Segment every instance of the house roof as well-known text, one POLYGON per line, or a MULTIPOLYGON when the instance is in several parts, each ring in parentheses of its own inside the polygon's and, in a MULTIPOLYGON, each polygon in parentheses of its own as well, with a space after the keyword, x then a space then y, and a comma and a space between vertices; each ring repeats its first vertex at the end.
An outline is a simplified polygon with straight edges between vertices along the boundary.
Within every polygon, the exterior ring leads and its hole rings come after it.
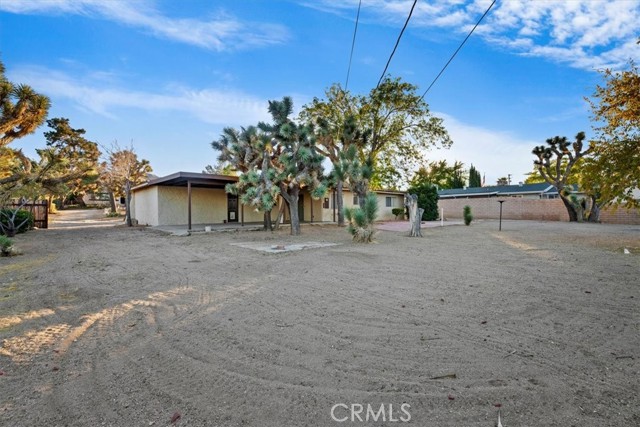
POLYGON ((226 175, 218 175, 202 173, 184 172, 177 172, 166 176, 153 179, 144 184, 135 187, 131 190, 134 191, 153 186, 172 186, 185 187, 190 183, 192 187, 215 188, 224 188, 226 184, 238 182, 238 177, 226 175))
POLYGON ((490 197, 507 196, 531 194, 557 194, 557 190, 552 186, 547 183, 537 183, 535 184, 530 184, 498 186, 477 187, 441 190, 438 193, 440 198, 477 197, 490 197))

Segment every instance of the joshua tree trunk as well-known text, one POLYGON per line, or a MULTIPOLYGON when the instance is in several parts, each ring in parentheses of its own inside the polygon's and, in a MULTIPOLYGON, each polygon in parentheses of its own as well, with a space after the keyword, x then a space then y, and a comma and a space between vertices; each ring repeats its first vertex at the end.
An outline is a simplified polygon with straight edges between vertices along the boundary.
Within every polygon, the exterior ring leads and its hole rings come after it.
POLYGON ((281 194, 287 203, 289 207, 290 219, 291 231, 291 235, 300 235, 300 220, 298 212, 299 191, 300 191, 299 187, 288 188, 284 188, 284 184, 281 184, 281 194))
POLYGON ((273 227, 274 230, 278 230, 283 217, 284 213, 285 206, 286 204, 282 198, 281 198, 279 202, 279 206, 278 213, 275 224, 273 227))
POLYGON ((598 223, 600 222, 599 218, 600 214, 600 206, 598 205, 596 196, 592 195, 590 197, 590 204, 591 204, 589 212, 587 219, 588 222, 598 223))
POLYGON ((111 213, 114 213, 114 215, 117 211, 115 196, 114 192, 109 192, 109 197, 110 207, 111 213))
POLYGON ((131 185, 130 181, 126 180, 128 181, 125 184, 125 204, 126 214, 125 218, 127 226, 130 227, 132 226, 131 209, 130 205, 131 199, 131 185))
POLYGON ((405 205, 408 209, 409 213, 409 221, 411 225, 410 233, 410 237, 422 237, 421 230, 421 222, 424 209, 418 207, 417 195, 405 195, 405 205))
POLYGON ((579 212, 579 207, 568 198, 560 194, 560 197, 564 204, 568 212, 570 222, 582 222, 582 217, 581 212, 579 212))
POLYGON ((264 216, 264 226, 265 230, 270 231, 272 231, 273 230, 271 218, 271 210, 267 211, 265 211, 264 216))
POLYGON ((344 207, 343 192, 343 188, 344 184, 342 180, 339 180, 336 184, 336 207, 338 214, 338 226, 345 227, 344 207))

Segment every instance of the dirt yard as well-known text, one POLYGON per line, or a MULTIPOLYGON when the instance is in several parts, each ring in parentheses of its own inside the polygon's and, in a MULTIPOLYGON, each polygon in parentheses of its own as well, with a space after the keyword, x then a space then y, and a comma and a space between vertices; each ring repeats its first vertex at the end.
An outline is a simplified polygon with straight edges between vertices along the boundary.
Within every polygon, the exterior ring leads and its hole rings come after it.
POLYGON ((640 426, 640 227, 506 221, 500 233, 496 221, 423 229, 424 238, 409 238, 396 231, 380 231, 376 245, 353 245, 345 230, 330 226, 304 226, 300 237, 260 232, 211 233, 177 237, 142 228, 70 226, 26 233, 15 240, 25 255, 0 259, 0 426, 373 426, 388 425, 493 427, 500 404, 503 426, 640 426), (269 254, 247 247, 261 243, 276 246, 309 242, 338 244, 269 254))

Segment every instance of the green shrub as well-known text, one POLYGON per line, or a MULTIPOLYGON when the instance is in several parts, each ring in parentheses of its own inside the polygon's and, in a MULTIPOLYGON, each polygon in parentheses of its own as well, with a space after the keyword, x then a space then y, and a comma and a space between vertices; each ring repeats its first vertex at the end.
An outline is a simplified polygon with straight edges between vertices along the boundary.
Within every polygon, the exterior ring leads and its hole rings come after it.
POLYGON ((377 197, 375 193, 368 193, 365 198, 364 208, 357 207, 352 209, 345 209, 345 217, 349 223, 347 229, 347 230, 353 237, 354 241, 362 243, 368 243, 372 242, 375 234, 374 223, 377 216, 378 206, 377 201, 377 197))
POLYGON ((404 217, 405 208, 394 208, 392 209, 392 213, 398 220, 398 217, 404 217))
POLYGON ((472 223, 473 217, 471 212, 471 208, 469 205, 465 205, 463 209, 463 216, 465 225, 470 225, 471 221, 472 223))
POLYGON ((31 212, 21 209, 1 208, 0 211, 0 234, 4 234, 10 236, 14 235, 18 233, 23 233, 30 229, 32 229, 34 225, 34 216, 31 212))
POLYGON ((424 209, 422 220, 427 221, 437 220, 439 216, 438 207, 438 197, 439 199, 437 188, 433 185, 429 183, 419 183, 411 186, 407 192, 410 194, 416 194, 418 197, 418 207, 424 209))
POLYGON ((7 237, 3 235, 0 235, 0 255, 3 256, 9 256, 12 254, 13 250, 13 241, 7 237))

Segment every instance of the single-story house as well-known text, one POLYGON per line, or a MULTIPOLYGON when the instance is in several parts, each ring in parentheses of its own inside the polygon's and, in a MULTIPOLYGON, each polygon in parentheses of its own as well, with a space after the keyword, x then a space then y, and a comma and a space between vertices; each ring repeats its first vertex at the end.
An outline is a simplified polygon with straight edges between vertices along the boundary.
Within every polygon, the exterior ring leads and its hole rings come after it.
POLYGON ((517 197, 529 199, 552 199, 559 198, 559 194, 555 187, 547 183, 536 183, 534 184, 523 184, 500 186, 472 187, 442 190, 438 191, 439 197, 441 199, 476 198, 503 197, 517 197))
MULTIPOLYGON (((264 215, 251 206, 244 206, 237 196, 225 193, 225 185, 237 182, 239 177, 234 176, 184 172, 178 172, 167 176, 156 178, 132 189, 132 201, 131 206, 132 216, 139 224, 152 226, 167 225, 185 225, 190 230, 194 224, 251 223, 262 223, 264 215)), ((299 198, 298 211, 301 222, 332 222, 337 220, 337 208, 335 191, 330 191, 323 199, 313 200, 308 191, 302 191, 299 198)), ((393 219, 392 209, 403 206, 405 193, 397 191, 378 191, 379 219, 393 219)), ((356 206, 358 201, 349 190, 343 192, 344 208, 356 206)), ((275 220, 278 213, 276 208, 272 212, 272 219, 275 220)), ((284 221, 288 221, 288 209, 285 209, 284 221)))

